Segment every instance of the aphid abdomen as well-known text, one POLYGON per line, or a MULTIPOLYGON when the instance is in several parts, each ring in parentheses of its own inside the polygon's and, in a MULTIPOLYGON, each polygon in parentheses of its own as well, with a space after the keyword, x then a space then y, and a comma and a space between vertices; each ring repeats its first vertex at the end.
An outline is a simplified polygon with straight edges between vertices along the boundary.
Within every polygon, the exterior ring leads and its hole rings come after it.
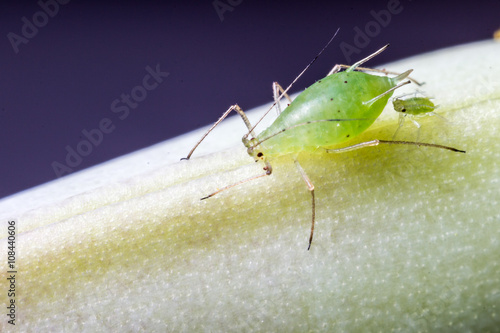
POLYGON ((314 152, 319 147, 327 147, 341 143, 357 136, 369 127, 380 114, 391 96, 392 92, 371 103, 366 103, 397 85, 397 81, 393 78, 372 75, 362 72, 341 72, 326 77, 316 82, 299 95, 279 116, 271 126, 258 135, 258 140, 265 140, 262 144, 262 150, 270 157, 305 151, 314 152), (287 130, 267 140, 266 138, 283 130, 287 130), (347 121, 335 121, 335 119, 344 119, 347 121), (332 121, 319 121, 321 120, 334 120, 332 121))

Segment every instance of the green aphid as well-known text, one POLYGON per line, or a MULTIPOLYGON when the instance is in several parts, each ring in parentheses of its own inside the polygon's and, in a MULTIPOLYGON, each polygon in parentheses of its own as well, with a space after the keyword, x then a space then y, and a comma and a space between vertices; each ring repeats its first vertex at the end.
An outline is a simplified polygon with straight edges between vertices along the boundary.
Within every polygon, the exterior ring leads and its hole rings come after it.
POLYGON ((413 98, 404 99, 396 98, 393 102, 393 104, 395 111, 400 112, 401 116, 410 115, 414 116, 423 115, 433 111, 438 107, 427 97, 411 97, 413 98))
POLYGON ((433 103, 428 97, 413 97, 405 99, 400 98, 404 96, 399 96, 401 97, 393 99, 393 106, 395 111, 400 113, 398 123, 398 128, 394 134, 393 139, 395 138, 399 131, 403 127, 405 120, 405 118, 409 118, 414 124, 417 128, 417 141, 419 140, 420 134, 420 129, 421 125, 414 119, 416 118, 426 116, 435 116, 442 117, 433 112, 438 106, 433 103))
MULTIPOLYGON (((300 174, 312 195, 312 221, 308 249, 311 245, 314 231, 315 213, 314 185, 297 160, 301 152, 322 153, 339 153, 382 144, 402 144, 440 148, 465 153, 464 151, 449 147, 433 144, 417 142, 376 140, 349 145, 343 148, 331 149, 331 147, 353 139, 362 133, 378 118, 395 89, 411 82, 409 81, 401 82, 410 75, 411 69, 394 77, 373 75, 355 70, 381 72, 387 74, 395 74, 387 71, 357 67, 377 55, 388 47, 387 45, 374 53, 351 66, 336 65, 328 75, 305 90, 279 115, 272 125, 258 135, 254 135, 254 127, 250 123, 244 112, 237 104, 230 107, 221 117, 202 137, 185 159, 189 159, 194 151, 213 128, 217 125, 233 110, 240 115, 248 128, 248 133, 244 135, 242 140, 250 156, 256 160, 264 163, 264 173, 238 182, 218 190, 201 199, 206 199, 237 185, 272 174, 271 160, 284 155, 291 155, 300 174), (343 68, 347 68, 344 72, 339 72, 343 68)), ((288 99, 287 91, 317 58, 329 44, 331 40, 318 55, 285 90, 275 82, 275 102, 262 118, 275 106, 279 106, 279 100, 286 95, 288 99)))

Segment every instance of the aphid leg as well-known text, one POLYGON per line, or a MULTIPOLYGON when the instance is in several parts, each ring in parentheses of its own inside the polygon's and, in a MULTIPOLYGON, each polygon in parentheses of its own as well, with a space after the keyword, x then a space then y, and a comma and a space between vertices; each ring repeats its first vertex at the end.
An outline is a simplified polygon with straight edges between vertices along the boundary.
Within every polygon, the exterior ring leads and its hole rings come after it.
POLYGON ((336 73, 341 71, 342 68, 347 68, 351 67, 347 65, 337 64, 328 72, 327 76, 329 76, 336 73))
POLYGON ((399 116, 398 123, 398 127, 392 138, 393 141, 396 137, 400 129, 403 127, 405 119, 406 114, 400 114, 399 116))
POLYGON ((207 199, 221 192, 241 184, 257 179, 262 177, 271 175, 272 173, 272 168, 269 162, 265 161, 266 167, 264 167, 265 173, 245 179, 233 184, 224 187, 200 199, 201 200, 207 199))
MULTIPOLYGON (((375 102, 379 99, 388 94, 401 87, 402 86, 410 83, 410 81, 406 81, 401 83, 400 83, 392 88, 377 96, 369 100, 370 101, 363 102, 363 104, 368 105, 369 105, 375 102)), ((402 77, 407 77, 412 70, 409 70, 405 72, 399 75, 402 77)))
POLYGON ((289 96, 281 86, 278 82, 273 82, 273 95, 278 115, 282 112, 280 102, 281 97, 286 97, 290 104, 292 102, 291 98, 289 96))
POLYGON ((449 150, 455 152, 466 153, 466 151, 457 149, 456 148, 440 145, 420 142, 402 141, 395 141, 381 140, 375 139, 377 140, 373 140, 356 144, 351 146, 341 148, 333 149, 324 149, 328 153, 341 153, 358 149, 369 147, 376 146, 380 144, 392 144, 411 145, 429 147, 444 149, 449 150))
POLYGON ((236 104, 228 108, 224 113, 212 126, 202 137, 195 145, 191 150, 187 156, 188 157, 182 158, 180 159, 183 160, 189 160, 191 156, 195 150, 199 145, 214 128, 227 117, 230 112, 234 110, 235 111, 241 116, 245 124, 249 130, 251 135, 254 136, 254 134, 252 130, 252 127, 246 115, 242 109, 236 104))
POLYGON ((412 116, 410 119, 417 128, 417 136, 416 141, 419 141, 420 136, 420 132, 421 126, 412 116))
MULTIPOLYGON (((426 115, 435 116, 446 122, 451 122, 448 119, 434 112, 428 112, 430 113, 426 113, 428 114, 426 115)), ((434 107, 436 108, 439 106, 437 105, 434 107)))
MULTIPOLYGON (((342 64, 336 64, 332 69, 327 75, 328 76, 338 72, 343 68, 347 71, 351 71, 355 70, 362 71, 368 71, 380 73, 396 75, 401 75, 398 73, 394 72, 383 69, 375 69, 363 67, 358 66, 368 61, 376 56, 385 50, 390 45, 387 44, 372 54, 362 59, 351 66, 342 64)), ((420 86, 422 84, 412 78, 408 77, 408 79, 420 86)))
MULTIPOLYGON (((356 67, 356 69, 354 70, 365 72, 371 72, 387 74, 395 75, 399 75, 401 73, 390 71, 388 71, 384 69, 378 69, 363 67, 356 67)), ((328 74, 329 75, 333 74, 340 71, 342 69, 346 69, 351 67, 351 66, 343 64, 336 64, 328 74)), ((420 82, 412 78, 413 77, 408 77, 408 79, 419 86, 423 86, 424 82, 420 82)), ((409 93, 412 94, 414 93, 409 93)))
POLYGON ((362 59, 351 66, 345 71, 349 71, 348 72, 356 69, 357 67, 373 58, 382 52, 387 48, 388 48, 390 44, 387 44, 381 48, 370 55, 362 59))
POLYGON ((315 201, 314 190, 314 186, 309 178, 297 160, 293 160, 296 166, 307 186, 312 196, 312 220, 311 229, 308 247, 307 250, 309 250, 310 249, 313 237, 315 221, 315 201))

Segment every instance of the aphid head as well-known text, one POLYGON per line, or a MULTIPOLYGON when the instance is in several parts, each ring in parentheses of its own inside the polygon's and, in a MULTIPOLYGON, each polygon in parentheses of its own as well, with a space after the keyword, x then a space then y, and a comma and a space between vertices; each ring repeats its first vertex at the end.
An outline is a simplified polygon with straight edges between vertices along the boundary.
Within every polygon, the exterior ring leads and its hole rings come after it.
POLYGON ((242 141, 247 148, 247 153, 257 162, 260 160, 264 161, 265 159, 263 151, 260 149, 258 140, 255 138, 253 138, 249 140, 246 138, 244 136, 242 141))
POLYGON ((393 101, 393 106, 395 111, 400 112, 405 112, 406 110, 404 106, 404 104, 402 100, 398 99, 394 100, 393 101))

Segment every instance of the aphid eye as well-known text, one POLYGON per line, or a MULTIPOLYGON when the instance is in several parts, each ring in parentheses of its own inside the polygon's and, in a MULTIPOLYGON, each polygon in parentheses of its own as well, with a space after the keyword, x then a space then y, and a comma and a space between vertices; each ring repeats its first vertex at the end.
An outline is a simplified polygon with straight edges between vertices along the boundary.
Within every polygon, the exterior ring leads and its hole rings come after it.
POLYGON ((347 81, 344 81, 344 83, 347 83, 347 81))
POLYGON ((406 112, 406 109, 404 107, 401 112, 406 112))
POLYGON ((263 155, 262 151, 261 153, 260 151, 257 155, 258 157, 262 157, 263 155))

